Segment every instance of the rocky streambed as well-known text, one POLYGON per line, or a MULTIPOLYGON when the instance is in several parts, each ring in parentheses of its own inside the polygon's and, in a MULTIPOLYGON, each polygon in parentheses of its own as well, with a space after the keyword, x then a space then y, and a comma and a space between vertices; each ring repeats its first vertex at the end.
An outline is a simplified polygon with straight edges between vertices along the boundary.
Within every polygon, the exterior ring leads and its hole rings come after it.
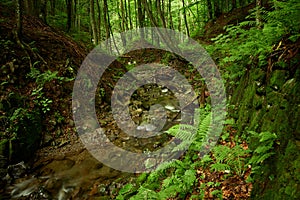
MULTIPOLYGON (((44 147, 38 151, 33 162, 26 164, 22 162, 8 167, 6 175, 2 179, 5 184, 1 197, 4 199, 76 199, 114 199, 119 189, 125 184, 131 182, 136 178, 136 174, 122 172, 111 168, 101 163, 91 155, 75 132, 70 131, 62 137, 56 142, 44 147)), ((97 111, 97 117, 103 131, 109 140, 115 145, 129 151, 141 153, 158 149, 162 147, 172 139, 172 137, 163 132, 171 126, 180 122, 180 111, 179 104, 172 91, 165 87, 153 84, 149 84, 141 87, 133 94, 128 105, 131 118, 135 123, 135 127, 136 131, 143 130, 147 133, 152 134, 156 129, 160 129, 160 135, 147 138, 138 138, 130 136, 120 129, 116 123, 109 105, 102 104, 97 111), (153 121, 161 120, 166 119, 162 127, 158 127, 153 121)))

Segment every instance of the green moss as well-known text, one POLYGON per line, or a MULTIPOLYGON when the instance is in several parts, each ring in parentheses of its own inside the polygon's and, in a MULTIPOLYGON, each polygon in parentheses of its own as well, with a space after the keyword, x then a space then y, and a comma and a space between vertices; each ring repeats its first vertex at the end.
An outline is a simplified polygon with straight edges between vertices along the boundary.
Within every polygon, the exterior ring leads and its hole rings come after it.
POLYGON ((250 74, 250 79, 251 79, 258 82, 262 83, 265 78, 266 74, 265 73, 262 69, 258 68, 256 68, 252 70, 250 74))
POLYGON ((277 70, 273 71, 270 78, 270 82, 269 87, 273 89, 274 90, 280 90, 284 84, 286 80, 287 72, 286 70, 277 70))
POLYGON ((264 96, 260 96, 256 94, 254 95, 253 104, 254 108, 257 110, 261 109, 263 105, 265 97, 264 99, 264 96))

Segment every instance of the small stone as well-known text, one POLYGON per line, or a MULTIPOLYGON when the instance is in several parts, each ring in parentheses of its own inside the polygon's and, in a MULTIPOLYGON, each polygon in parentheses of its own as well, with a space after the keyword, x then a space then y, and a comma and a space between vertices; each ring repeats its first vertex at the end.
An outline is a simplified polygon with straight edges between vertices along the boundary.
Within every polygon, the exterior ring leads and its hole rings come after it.
POLYGON ((169 92, 168 91, 167 87, 166 89, 163 89, 162 92, 163 93, 169 92))
POLYGON ((168 105, 164 107, 167 109, 170 110, 175 110, 175 107, 170 105, 168 105))

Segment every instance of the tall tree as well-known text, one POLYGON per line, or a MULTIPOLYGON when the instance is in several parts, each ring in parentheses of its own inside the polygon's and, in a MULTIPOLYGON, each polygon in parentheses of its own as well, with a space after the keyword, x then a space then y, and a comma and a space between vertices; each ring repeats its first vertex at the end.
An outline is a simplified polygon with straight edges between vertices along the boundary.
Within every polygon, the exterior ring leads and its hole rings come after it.
POLYGON ((222 12, 221 6, 221 2, 218 0, 214 0, 214 18, 219 18, 217 17, 221 16, 222 12))
POLYGON ((96 27, 98 35, 98 42, 100 43, 102 37, 101 30, 102 22, 101 13, 102 11, 100 5, 100 0, 96 0, 97 10, 98 14, 97 19, 97 27, 96 27))
POLYGON ((162 23, 162 25, 165 29, 166 28, 166 24, 164 16, 164 13, 162 12, 163 8, 162 10, 162 5, 160 1, 161 0, 156 0, 156 5, 157 11, 159 15, 160 19, 162 23))
POLYGON ((131 5, 129 4, 131 4, 130 0, 128 0, 127 6, 128 4, 127 8, 128 6, 128 17, 127 17, 129 20, 129 27, 132 31, 133 27, 132 19, 131 10, 131 5))
POLYGON ((95 27, 97 27, 95 17, 95 13, 94 0, 90 0, 90 21, 92 33, 93 40, 92 38, 93 44, 97 44, 99 43, 98 38, 97 28, 95 27))
POLYGON ((186 29, 186 30, 188 37, 190 36, 188 24, 187 19, 186 13, 185 2, 186 1, 182 0, 183 10, 184 21, 186 29))
POLYGON ((66 0, 67 12, 67 25, 66 29, 68 33, 71 29, 72 27, 73 29, 72 24, 72 0, 66 0))
POLYGON ((56 1, 57 0, 50 0, 50 13, 53 17, 55 15, 56 1))
MULTIPOLYGON (((142 4, 142 2, 146 11, 148 7, 147 5, 147 1, 145 0, 137 0, 137 9, 138 23, 140 28, 143 28, 144 27, 145 13, 143 10, 142 4)), ((146 37, 145 36, 144 29, 141 29, 140 32, 142 38, 146 37)))
POLYGON ((16 0, 16 25, 17 23, 16 30, 16 36, 18 41, 19 39, 22 35, 22 15, 23 17, 21 5, 22 5, 22 0, 16 0))
POLYGON ((262 18, 261 14, 262 0, 256 0, 256 20, 257 26, 260 30, 262 27, 262 18))
POLYGON ((169 23, 169 27, 170 29, 174 29, 173 19, 172 18, 172 4, 171 6, 172 1, 170 0, 169 0, 168 4, 168 8, 169 20, 168 18, 169 23))
POLYGON ((207 7, 208 19, 211 20, 213 19, 213 15, 212 2, 211 0, 207 0, 207 7))

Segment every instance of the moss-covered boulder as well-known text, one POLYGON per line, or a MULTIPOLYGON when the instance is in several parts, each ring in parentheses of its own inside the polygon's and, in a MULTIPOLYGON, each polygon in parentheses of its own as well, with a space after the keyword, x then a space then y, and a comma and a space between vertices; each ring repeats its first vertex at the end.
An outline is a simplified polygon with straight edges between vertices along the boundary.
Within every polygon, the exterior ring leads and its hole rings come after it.
POLYGON ((240 83, 232 95, 231 104, 236 106, 231 112, 232 117, 236 118, 238 134, 250 138, 249 131, 261 132, 266 131, 277 134, 277 140, 272 150, 275 154, 263 162, 259 174, 254 175, 254 186, 252 196, 255 199, 300 199, 300 107, 300 68, 293 71, 288 70, 294 68, 277 69, 268 73, 261 69, 254 68, 250 70, 240 79, 240 83))

